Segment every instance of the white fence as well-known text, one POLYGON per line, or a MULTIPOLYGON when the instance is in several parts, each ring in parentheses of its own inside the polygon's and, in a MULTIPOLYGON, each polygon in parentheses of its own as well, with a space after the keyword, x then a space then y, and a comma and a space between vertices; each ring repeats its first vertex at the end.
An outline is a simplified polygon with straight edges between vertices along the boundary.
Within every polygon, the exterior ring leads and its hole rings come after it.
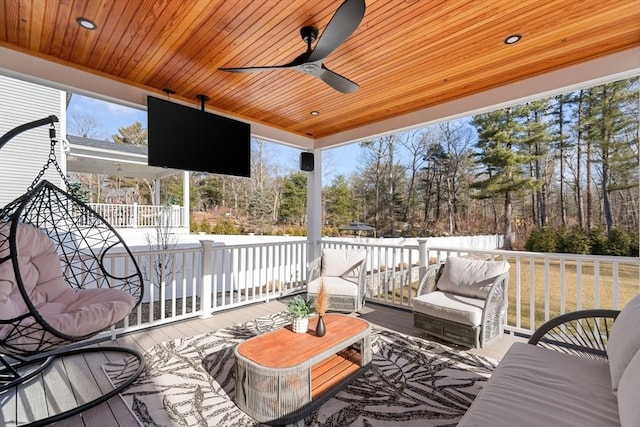
POLYGON ((187 223, 183 207, 175 205, 169 206, 149 205, 129 204, 105 204, 89 203, 88 205, 107 221, 111 225, 116 228, 139 228, 148 227, 153 228, 158 224, 166 224, 175 228, 185 227, 187 223))

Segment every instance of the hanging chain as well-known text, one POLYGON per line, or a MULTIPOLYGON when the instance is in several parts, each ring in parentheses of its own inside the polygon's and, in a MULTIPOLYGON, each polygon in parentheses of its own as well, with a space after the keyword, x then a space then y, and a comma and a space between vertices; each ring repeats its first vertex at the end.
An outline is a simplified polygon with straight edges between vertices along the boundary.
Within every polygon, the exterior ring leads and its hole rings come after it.
POLYGON ((52 163, 62 178, 68 190, 70 189, 70 182, 68 181, 59 164, 55 152, 55 147, 57 142, 55 126, 52 122, 49 130, 50 144, 50 150, 47 162, 45 164, 27 190, 27 193, 31 191, 39 181, 52 163))

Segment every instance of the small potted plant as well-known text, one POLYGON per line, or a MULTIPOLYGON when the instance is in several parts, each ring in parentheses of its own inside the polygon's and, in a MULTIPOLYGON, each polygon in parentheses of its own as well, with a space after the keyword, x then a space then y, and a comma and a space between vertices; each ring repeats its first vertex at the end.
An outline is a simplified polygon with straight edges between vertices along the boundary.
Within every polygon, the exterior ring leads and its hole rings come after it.
POLYGON ((308 327, 309 315, 315 311, 313 298, 304 298, 298 294, 288 302, 287 306, 288 312, 292 319, 292 330, 297 333, 307 333, 308 327))

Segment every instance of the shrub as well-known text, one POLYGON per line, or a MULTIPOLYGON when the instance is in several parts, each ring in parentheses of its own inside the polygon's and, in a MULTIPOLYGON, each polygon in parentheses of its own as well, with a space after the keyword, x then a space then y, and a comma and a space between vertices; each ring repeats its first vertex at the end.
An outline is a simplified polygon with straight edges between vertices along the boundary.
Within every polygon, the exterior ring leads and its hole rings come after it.
POLYGON ((602 255, 606 254, 607 248, 606 250, 607 244, 607 237, 602 228, 594 228, 588 233, 589 235, 591 246, 591 254, 596 255, 602 255))
POLYGON ((627 256, 631 253, 630 249, 631 243, 631 237, 626 231, 619 228, 613 228, 609 233, 606 244, 606 255, 623 256, 627 256))
POLYGON ((214 234, 233 235, 242 234, 242 230, 237 226, 230 220, 226 218, 220 221, 219 221, 212 227, 211 232, 214 234))
POLYGON ((630 235, 630 241, 629 256, 636 257, 640 256, 640 234, 637 232, 630 235))
POLYGON ((557 232, 551 227, 545 227, 541 230, 534 229, 529 236, 525 244, 525 249, 529 251, 538 252, 557 252, 557 232))
POLYGON ((562 253, 583 254, 591 254, 591 241, 587 232, 578 226, 574 226, 562 235, 562 253))
POLYGON ((539 252, 582 254, 624 256, 637 256, 640 250, 639 245, 640 236, 626 231, 620 228, 612 229, 608 237, 602 228, 595 228, 587 232, 577 225, 568 229, 563 227, 559 228, 545 227, 541 230, 532 230, 525 244, 525 251, 539 252))

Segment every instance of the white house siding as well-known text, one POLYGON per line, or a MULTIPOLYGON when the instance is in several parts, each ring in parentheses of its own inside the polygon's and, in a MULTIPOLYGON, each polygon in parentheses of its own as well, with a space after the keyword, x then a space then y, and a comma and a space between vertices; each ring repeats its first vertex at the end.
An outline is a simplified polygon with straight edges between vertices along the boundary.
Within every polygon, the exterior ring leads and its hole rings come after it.
MULTIPOLYGON (((64 172, 66 168, 62 141, 64 134, 66 115, 66 95, 63 91, 5 76, 0 75, 0 136, 4 135, 10 130, 20 125, 47 117, 51 115, 56 115, 60 121, 55 124, 57 138, 59 142, 56 146, 56 155, 64 172)), ((50 149, 49 125, 44 125, 24 132, 16 136, 0 149, 0 206, 3 206, 24 193, 47 161, 50 149)), ((43 178, 64 189, 63 181, 56 169, 50 166, 43 178)))

